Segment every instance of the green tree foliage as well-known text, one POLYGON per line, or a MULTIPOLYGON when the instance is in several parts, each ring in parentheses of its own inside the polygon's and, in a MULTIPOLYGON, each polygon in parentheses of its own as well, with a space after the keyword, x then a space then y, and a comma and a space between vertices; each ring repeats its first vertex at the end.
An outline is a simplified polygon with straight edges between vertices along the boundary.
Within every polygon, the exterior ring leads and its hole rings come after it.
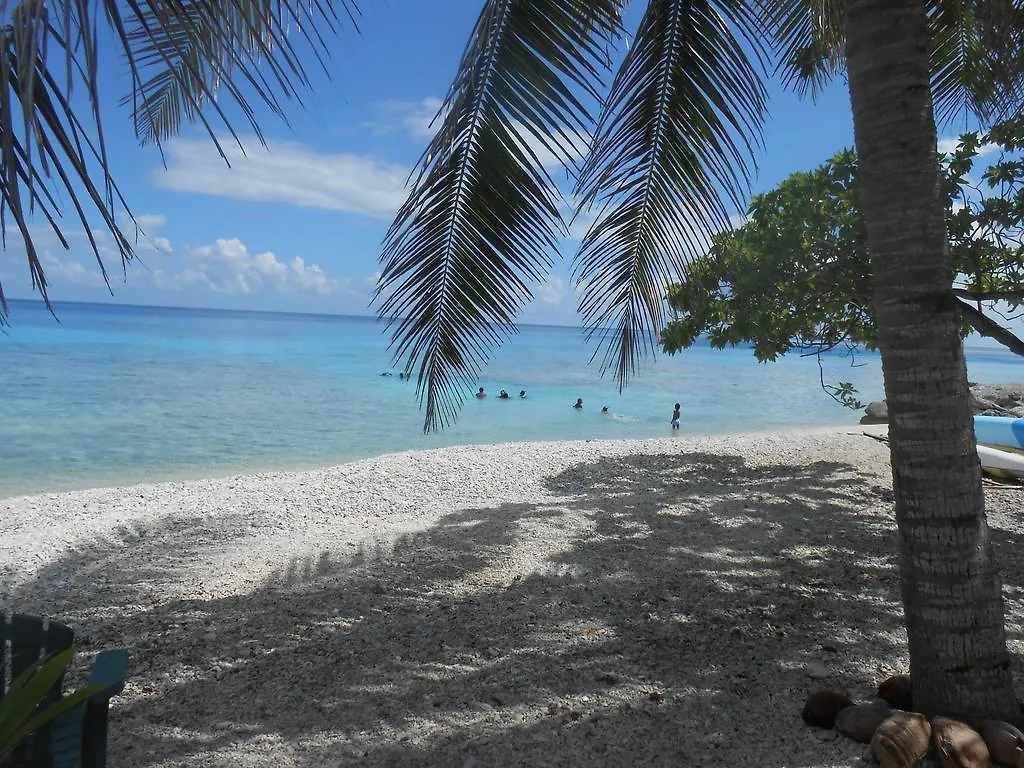
MULTIPOLYGON (((857 155, 847 148, 813 171, 794 173, 773 190, 753 197, 744 226, 716 236, 707 254, 694 261, 683 281, 670 285, 667 296, 674 315, 662 333, 663 350, 673 354, 692 345, 703 334, 716 349, 748 343, 759 361, 772 361, 792 350, 814 355, 837 347, 875 349, 876 331, 872 308, 871 268, 863 217, 858 202, 857 155)), ((965 333, 973 329, 1024 356, 1024 342, 1001 323, 1024 304, 1024 163, 1015 154, 1024 144, 1024 119, 999 123, 986 134, 965 133, 954 152, 942 159, 941 168, 946 197, 946 219, 954 268, 953 289, 963 312, 965 333), (1001 155, 976 179, 978 161, 987 159, 994 144, 1001 155)))

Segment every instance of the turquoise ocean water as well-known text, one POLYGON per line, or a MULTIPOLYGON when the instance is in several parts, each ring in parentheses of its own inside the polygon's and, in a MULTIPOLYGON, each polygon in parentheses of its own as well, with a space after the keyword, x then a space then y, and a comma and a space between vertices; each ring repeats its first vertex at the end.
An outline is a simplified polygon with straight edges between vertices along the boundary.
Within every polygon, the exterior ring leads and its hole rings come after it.
MULTIPOLYGON (((0 497, 24 493, 231 474, 235 472, 314 467, 396 451, 475 443, 568 439, 668 437, 673 403, 682 403, 681 436, 829 424, 855 425, 860 415, 837 405, 820 390, 817 362, 795 356, 760 366, 747 349, 720 351, 700 346, 674 357, 660 355, 645 367, 623 394, 588 361, 594 348, 584 346, 580 329, 527 325, 498 352, 479 382, 491 396, 480 402, 470 396, 457 424, 439 434, 424 435, 413 383, 378 375, 392 366, 383 324, 368 318, 82 304, 58 305, 59 323, 36 302, 12 302, 12 326, 0 339, 5 371, 0 380, 0 497), (508 402, 496 398, 502 387, 514 395, 508 402), (586 404, 580 412, 570 406, 579 396, 586 404), (605 404, 613 415, 600 415, 605 404)), ((881 375, 877 355, 859 355, 856 368, 839 355, 826 359, 825 381, 853 380, 865 401, 881 398, 881 375)), ((1023 362, 1003 350, 968 348, 969 372, 973 381, 998 382, 1024 380, 1023 362)))

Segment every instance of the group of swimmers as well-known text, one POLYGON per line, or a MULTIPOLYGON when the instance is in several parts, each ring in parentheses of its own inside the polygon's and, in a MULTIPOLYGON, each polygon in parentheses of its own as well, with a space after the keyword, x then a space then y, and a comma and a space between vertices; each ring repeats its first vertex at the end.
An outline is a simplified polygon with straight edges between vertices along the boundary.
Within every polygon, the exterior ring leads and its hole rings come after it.
MULTIPOLYGON (((676 429, 680 428, 681 412, 681 407, 680 403, 675 403, 671 419, 671 428, 676 429)), ((584 406, 583 399, 579 397, 576 402, 572 407, 578 410, 582 410, 584 406)), ((604 406, 601 410, 602 415, 611 416, 608 406, 604 406)))
MULTIPOLYGON (((675 403, 670 423, 673 429, 678 429, 680 425, 681 413, 681 407, 680 403, 675 403)), ((580 410, 584 409, 584 402, 582 398, 577 398, 576 402, 571 406, 575 409, 580 410)), ((476 399, 483 399, 487 397, 487 393, 481 386, 475 394, 476 399)), ((501 389, 498 396, 499 399, 511 399, 509 394, 506 390, 501 389)), ((611 416, 608 406, 604 406, 601 410, 601 414, 607 416, 611 416)), ((519 399, 526 399, 527 395, 525 390, 520 390, 519 399)))
MULTIPOLYGON (((482 386, 481 386, 475 394, 476 399, 483 399, 487 397, 487 394, 482 386)), ((509 394, 505 389, 501 389, 498 396, 499 399, 511 399, 509 394)), ((527 399, 527 394, 525 390, 520 390, 519 395, 519 399, 527 399)))
MULTIPOLYGON (((674 430, 680 428, 681 410, 681 404, 675 402, 670 424, 674 430)), ((486 398, 487 394, 484 387, 480 387, 474 396, 481 400, 486 398)), ((582 398, 577 398, 576 402, 571 406, 575 409, 580 410, 584 409, 584 402, 582 398)), ((498 399, 511 399, 510 395, 505 389, 501 389, 498 395, 498 399)), ((399 372, 399 378, 404 380, 411 379, 411 373, 399 372)), ((612 416, 607 405, 601 408, 601 414, 607 416, 612 416)), ((526 390, 520 390, 519 395, 519 399, 527 399, 527 394, 526 390)), ((380 376, 391 376, 391 372, 382 372, 380 376)))

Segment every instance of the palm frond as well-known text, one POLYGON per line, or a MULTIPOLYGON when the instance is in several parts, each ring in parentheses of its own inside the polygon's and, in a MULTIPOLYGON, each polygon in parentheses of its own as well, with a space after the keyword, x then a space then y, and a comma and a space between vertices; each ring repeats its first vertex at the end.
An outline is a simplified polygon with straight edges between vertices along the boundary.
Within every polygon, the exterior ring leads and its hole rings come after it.
POLYGON ((241 86, 247 86, 273 114, 288 122, 281 97, 299 104, 310 77, 295 41, 303 40, 322 68, 329 51, 320 29, 338 32, 341 11, 354 27, 359 11, 354 0, 298 2, 271 0, 126 0, 128 13, 121 14, 119 0, 104 0, 107 14, 120 42, 134 83, 131 95, 124 100, 132 103, 135 131, 141 142, 158 144, 178 132, 182 121, 204 123, 213 140, 217 141, 202 111, 211 108, 231 130, 222 108, 214 97, 215 90, 225 91, 241 110, 256 136, 261 136, 254 109, 241 86))
MULTIPOLYGON (((216 142, 203 110, 213 111, 232 130, 214 93, 225 93, 237 103, 255 130, 255 112, 243 94, 248 88, 277 115, 284 116, 279 96, 294 100, 309 81, 294 41, 304 39, 322 65, 328 51, 320 30, 336 30, 342 11, 354 27, 357 10, 355 0, 129 0, 67 0, 61 3, 24 0, 16 5, 0 4, 0 139, 0 235, 6 248, 8 225, 13 224, 23 240, 33 285, 49 307, 48 287, 31 220, 39 214, 64 248, 69 248, 68 226, 81 227, 106 279, 102 246, 94 234, 93 220, 112 236, 113 248, 124 264, 133 257, 131 242, 118 225, 120 212, 131 214, 112 177, 101 120, 99 26, 107 22, 127 61, 132 78, 137 132, 141 140, 159 142, 179 129, 182 119, 202 121, 216 142)), ((0 284, 0 325, 7 322, 9 310, 0 284)))
POLYGON ((973 114, 988 123, 1019 110, 1024 99, 1024 3, 1019 0, 928 0, 931 40, 932 94, 937 122, 942 125, 959 117, 964 121, 973 114))
POLYGON ((598 209, 598 216, 583 240, 574 264, 574 278, 583 291, 580 306, 590 337, 600 341, 595 357, 605 348, 603 369, 615 368, 621 389, 643 356, 654 351, 655 339, 666 320, 664 299, 667 283, 685 270, 688 259, 703 250, 714 233, 729 226, 729 205, 742 210, 765 111, 765 91, 758 71, 761 51, 756 36, 757 22, 746 2, 727 0, 652 0, 612 86, 590 155, 581 172, 578 190, 585 208, 598 209))
MULTIPOLYGON (((81 225, 105 278, 100 246, 93 232, 89 208, 95 209, 114 241, 114 248, 124 262, 133 256, 130 242, 117 225, 115 210, 125 202, 107 172, 107 159, 98 125, 81 120, 71 101, 71 83, 82 75, 82 64, 75 56, 76 50, 90 45, 68 34, 68 25, 80 25, 86 0, 68 4, 62 17, 53 18, 43 0, 34 0, 14 6, 9 22, 0 29, 0 225, 0 234, 6 249, 8 222, 13 222, 23 241, 33 286, 50 307, 46 278, 30 221, 36 213, 40 214, 63 247, 69 248, 60 196, 70 202, 71 218, 81 225), (63 80, 48 62, 55 55, 66 67, 63 80)), ((8 306, 0 285, 0 325, 8 321, 8 306)), ((95 66, 94 48, 80 54, 87 66, 95 66)), ((95 107, 97 91, 90 87, 87 95, 95 107)))
POLYGON ((596 94, 602 69, 607 66, 605 47, 618 31, 620 3, 614 0, 488 0, 477 22, 439 116, 441 123, 414 176, 414 187, 386 236, 382 256, 384 266, 377 290, 381 316, 388 318, 395 358, 408 370, 418 369, 417 395, 425 412, 424 431, 437 429, 453 422, 467 392, 492 351, 514 331, 513 319, 531 296, 530 286, 546 275, 564 227, 558 208, 558 194, 537 153, 541 149, 571 163, 578 133, 589 133, 592 121, 578 93, 596 94))
POLYGON ((802 97, 809 96, 814 99, 843 67, 843 0, 754 0, 765 36, 771 41, 778 59, 775 72, 787 88, 792 88, 802 97))

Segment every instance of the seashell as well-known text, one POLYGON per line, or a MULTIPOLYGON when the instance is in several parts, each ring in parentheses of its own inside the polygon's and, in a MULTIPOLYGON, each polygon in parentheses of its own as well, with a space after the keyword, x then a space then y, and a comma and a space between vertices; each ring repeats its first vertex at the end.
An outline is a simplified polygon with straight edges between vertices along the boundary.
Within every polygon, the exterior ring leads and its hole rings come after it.
POLYGON ((932 738, 938 758, 943 768, 989 768, 989 750, 981 735, 964 723, 953 719, 937 717, 932 720, 932 738))
POLYGON ((913 708, 912 697, 912 684, 910 676, 901 674, 889 677, 880 684, 877 691, 877 696, 895 708, 911 712, 913 708))
POLYGON ((868 743, 879 725, 894 712, 886 703, 870 703, 851 706, 840 711, 835 719, 835 729, 840 733, 860 743, 868 743))
POLYGON ((853 704, 846 694, 834 691, 822 690, 814 693, 808 698, 801 713, 802 719, 806 724, 822 728, 831 728, 835 725, 836 716, 841 710, 853 704))
POLYGON ((897 711, 893 713, 878 726, 871 741, 872 751, 881 764, 881 768, 910 768, 927 753, 931 734, 931 727, 926 718, 918 713, 897 711))
POLYGON ((1012 768, 1024 768, 1024 734, 1014 726, 1006 722, 993 720, 986 720, 979 723, 977 727, 988 748, 993 761, 1012 768))

